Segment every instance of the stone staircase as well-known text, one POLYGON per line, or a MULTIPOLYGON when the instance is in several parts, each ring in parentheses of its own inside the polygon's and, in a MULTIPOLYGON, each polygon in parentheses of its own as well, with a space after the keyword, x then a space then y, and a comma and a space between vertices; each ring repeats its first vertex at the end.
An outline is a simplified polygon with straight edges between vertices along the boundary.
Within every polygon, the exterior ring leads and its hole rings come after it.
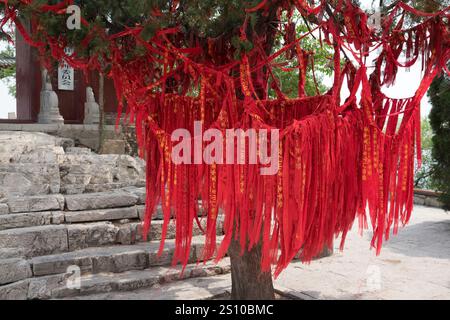
POLYGON ((127 156, 97 155, 84 148, 76 148, 70 140, 55 138, 48 135, 0 132, 0 299, 68 299, 96 297, 108 293, 133 292, 188 279, 201 278, 227 273, 231 270, 227 259, 217 265, 210 262, 200 264, 204 241, 200 227, 195 225, 189 264, 182 274, 180 266, 174 269, 171 265, 174 252, 175 224, 170 224, 165 248, 161 257, 157 256, 163 226, 161 209, 157 209, 147 243, 143 241, 142 222, 144 212, 145 192, 142 179, 144 170, 142 161, 127 156))
MULTIPOLYGON (((91 199, 116 196, 114 204, 117 208, 105 208, 100 201, 97 206, 94 201, 87 206, 88 210, 70 211, 70 201, 74 201, 78 196, 63 197, 64 212, 59 208, 53 211, 17 213, 0 215, 0 299, 40 299, 63 298, 120 291, 130 291, 190 278, 211 276, 229 272, 229 264, 227 260, 217 265, 210 263, 198 265, 202 252, 204 240, 200 228, 195 227, 189 264, 183 274, 180 268, 172 268, 171 264, 174 248, 175 229, 172 223, 169 229, 165 249, 161 257, 157 255, 161 238, 162 220, 154 220, 152 229, 149 234, 149 242, 142 242, 141 219, 143 212, 143 207, 136 196, 130 204, 130 198, 125 196, 121 199, 120 195, 125 194, 125 190, 90 194, 91 199), (73 271, 80 272, 80 287, 68 286, 69 281, 73 281, 73 271)), ((38 210, 34 206, 35 197, 29 197, 30 202, 24 207, 38 210)), ((154 219, 160 219, 163 213, 159 210, 154 219)), ((49 197, 47 204, 52 204, 53 195, 49 197)), ((87 195, 79 195, 80 199, 85 199, 87 195)), ((22 199, 21 206, 26 202, 22 199)), ((46 199, 41 195, 40 200, 46 199)))

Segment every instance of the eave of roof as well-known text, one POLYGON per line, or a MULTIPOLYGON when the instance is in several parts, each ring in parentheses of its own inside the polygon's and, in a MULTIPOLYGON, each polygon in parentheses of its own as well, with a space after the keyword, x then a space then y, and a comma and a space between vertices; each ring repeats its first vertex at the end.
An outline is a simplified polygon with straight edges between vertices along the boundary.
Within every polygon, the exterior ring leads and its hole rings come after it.
POLYGON ((9 67, 14 66, 16 62, 15 58, 11 57, 0 57, 0 66, 1 68, 5 68, 9 67))

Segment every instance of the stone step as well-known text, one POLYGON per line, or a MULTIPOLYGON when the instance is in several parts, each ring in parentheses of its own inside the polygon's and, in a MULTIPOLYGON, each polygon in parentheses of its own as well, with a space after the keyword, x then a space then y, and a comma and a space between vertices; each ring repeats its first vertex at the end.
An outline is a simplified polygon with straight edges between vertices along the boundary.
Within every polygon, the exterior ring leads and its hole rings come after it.
MULTIPOLYGON (((152 216, 152 220, 164 220, 164 214, 161 205, 157 205, 155 212, 152 216)), ((137 206, 138 215, 140 220, 143 221, 145 216, 145 207, 144 205, 141 205, 137 206)), ((202 208, 200 207, 198 214, 199 217, 202 217, 204 214, 204 212, 202 208)), ((174 217, 174 212, 172 210, 171 214, 171 217, 174 217)), ((219 215, 223 215, 223 213, 221 209, 219 215)))
POLYGON ((67 252, 68 250, 68 246, 67 227, 63 225, 59 226, 49 225, 51 226, 40 226, 27 228, 11 229, 0 231, 0 244, 1 252, 7 252, 15 251, 23 257, 30 257, 67 252))
POLYGON ((141 300, 145 301, 158 300, 208 300, 219 296, 219 297, 231 292, 231 278, 229 274, 224 274, 211 277, 202 277, 162 284, 157 284, 152 287, 129 291, 110 292, 83 296, 68 298, 63 299, 78 300, 122 300, 141 300))
POLYGON ((107 192, 118 189, 133 186, 145 187, 145 162, 141 159, 134 158, 126 155, 108 155, 86 154, 67 154, 60 158, 59 169, 61 179, 61 193, 71 195, 92 193, 107 192))
POLYGON ((66 208, 69 211, 80 211, 115 208, 128 207, 136 205, 141 205, 145 204, 145 188, 133 187, 126 187, 128 188, 119 189, 106 192, 81 194, 77 195, 48 194, 28 196, 11 196, 4 200, 5 203, 0 203, 0 215, 11 213, 23 213, 53 211, 60 211, 66 208))
POLYGON ((0 286, 0 299, 1 301, 6 300, 27 300, 29 287, 30 287, 30 279, 20 281, 16 282, 3 286, 0 286))
MULTIPOLYGON (((99 222, 133 220, 133 221, 144 220, 145 210, 145 206, 139 205, 138 206, 118 208, 81 211, 66 211, 30 212, 27 213, 11 214, 7 212, 3 214, 0 213, 0 231, 4 230, 20 228, 25 228, 49 225, 60 225, 65 223, 69 224, 84 223, 99 222)), ((155 220, 163 220, 163 214, 161 206, 158 206, 155 213, 152 218, 155 220)))
POLYGON ((86 211, 66 212, 65 215, 65 223, 81 223, 88 222, 111 221, 127 219, 139 219, 137 207, 126 207, 124 208, 120 208, 97 210, 86 211))
MULTIPOLYGON (((138 206, 107 209, 79 211, 65 211, 32 212, 13 214, 0 214, 0 231, 4 230, 20 228, 25 228, 49 225, 73 224, 80 223, 107 222, 121 222, 125 220, 138 221, 143 221, 145 214, 145 206, 141 205, 136 205, 138 206)), ((163 220, 164 217, 161 206, 158 206, 152 218, 153 221, 163 220)), ((203 211, 199 211, 199 217, 203 215, 203 211)))
MULTIPOLYGON (((116 274, 119 278, 124 272, 150 270, 164 266, 171 266, 175 247, 175 240, 167 240, 162 256, 158 258, 159 242, 141 243, 130 246, 116 246, 97 248, 92 248, 70 253, 65 253, 33 258, 28 260, 22 259, 14 259, 0 260, 0 300, 11 299, 48 299, 54 297, 53 293, 55 289, 61 290, 61 285, 66 283, 73 276, 73 272, 88 279, 93 275, 116 274)), ((191 246, 191 253, 188 263, 194 264, 201 261, 205 237, 194 237, 191 246)), ((200 273, 204 271, 195 271, 195 277, 200 273)), ((95 293, 107 292, 100 289, 95 293)))
MULTIPOLYGON (((141 270, 156 266, 164 266, 171 265, 175 247, 175 240, 166 240, 165 247, 162 257, 158 257, 160 241, 154 241, 147 243, 140 243, 133 245, 124 245, 83 249, 73 252, 32 258, 29 262, 33 271, 33 276, 45 276, 65 273, 69 267, 77 266, 83 274, 88 273, 96 274, 97 273, 108 272, 119 273, 134 270, 141 270)), ((189 263, 194 263, 202 259, 203 250, 205 238, 202 236, 197 236, 192 238, 192 244, 191 255, 189 263)))
POLYGON ((28 261, 23 259, 19 259, 15 258, 16 259, 10 259, 0 260, 0 286, 2 285, 9 284, 23 280, 31 277, 32 275, 31 267, 28 261))
MULTIPOLYGON (((79 224, 63 225, 48 225, 23 228, 9 229, 0 231, 0 258, 22 257, 29 258, 41 256, 74 251, 94 247, 109 246, 119 244, 126 245, 130 245, 143 240, 142 223, 139 221, 135 222, 127 220, 114 223, 110 222, 100 222, 79 224), (18 255, 11 255, 11 252, 16 252, 18 255)), ((160 240, 162 235, 163 221, 154 221, 148 235, 148 241, 160 240)), ((176 232, 176 227, 173 220, 168 227, 166 239, 171 239, 175 238, 176 232)), ((193 236, 201 235, 202 231, 198 225, 194 221, 193 236)), ((221 223, 218 223, 218 235, 221 235, 221 223)), ((207 220, 202 220, 203 230, 207 220)))
POLYGON ((22 228, 26 228, 38 226, 51 225, 59 225, 64 223, 64 212, 60 211, 53 211, 51 212, 38 212, 28 213, 12 214, 0 215, 0 231, 10 229, 22 228))
POLYGON ((0 162, 0 200, 2 196, 6 198, 13 197, 34 196, 59 193, 61 187, 60 172, 58 164, 38 163, 13 163, 1 164, 0 162))
MULTIPOLYGON (((117 244, 128 245, 144 241, 143 235, 142 222, 127 222, 125 219, 125 223, 98 222, 94 223, 67 225, 68 235, 68 241, 69 251, 73 251, 92 247, 109 246, 117 244)), ((148 234, 147 241, 152 241, 161 240, 162 237, 163 221, 157 220, 152 222, 152 226, 148 234)), ((168 227, 167 232, 166 239, 174 239, 176 234, 176 226, 173 219, 168 227)), ((198 236, 204 234, 199 226, 194 221, 193 230, 193 236, 198 236)), ((218 223, 217 234, 221 236, 221 223, 218 223)), ((205 230, 206 220, 202 222, 202 229, 205 230)))
MULTIPOLYGON (((60 225, 66 223, 70 224, 83 223, 113 221, 130 220, 144 220, 145 210, 145 206, 141 205, 130 207, 81 211, 65 211, 32 212, 13 214, 9 214, 8 207, 5 203, 6 208, 6 212, 0 212, 0 231, 4 230, 20 228, 25 228, 49 225, 60 225)), ((163 213, 160 205, 158 206, 154 215, 153 216, 153 220, 163 220, 163 213)))
POLYGON ((64 283, 51 291, 51 298, 63 298, 81 296, 110 292, 124 292, 153 287, 157 285, 172 283, 177 281, 201 277, 207 277, 225 274, 229 273, 231 269, 229 259, 224 259, 218 264, 209 262, 205 264, 192 264, 187 266, 183 273, 181 267, 171 268, 173 267, 154 267, 149 269, 129 271, 122 273, 106 273, 80 276, 80 288, 69 288, 64 283))
POLYGON ((124 207, 128 207, 136 205, 139 201, 139 197, 131 192, 127 192, 123 190, 117 190, 113 191, 96 193, 91 193, 72 195, 68 195, 65 197, 66 203, 66 207, 68 211, 79 211, 101 209, 117 208, 124 207))
POLYGON ((40 212, 57 210, 64 210, 64 197, 59 194, 54 195, 43 195, 27 197, 15 197, 7 199, 7 204, 9 208, 9 213, 19 213, 40 212))
MULTIPOLYGON (((97 210, 80 211, 72 212, 57 211, 45 212, 32 212, 16 214, 0 214, 0 231, 11 229, 26 228, 50 225, 60 225, 65 223, 69 224, 113 221, 132 220, 137 222, 142 217, 144 217, 145 206, 135 206, 131 207, 97 210)), ((160 207, 159 209, 152 219, 157 220, 161 220, 163 217, 160 207)))
POLYGON ((69 147, 65 149, 65 153, 68 154, 93 154, 93 152, 91 149, 84 147, 69 147))
POLYGON ((71 298, 90 295, 109 293, 130 292, 135 290, 144 289, 150 290, 155 286, 173 283, 177 281, 202 277, 208 277, 226 274, 230 272, 230 266, 229 259, 227 258, 217 264, 210 262, 203 264, 189 264, 183 272, 181 266, 173 267, 154 267, 142 270, 133 270, 120 273, 107 272, 109 273, 89 274, 81 275, 77 274, 75 269, 71 269, 66 273, 54 275, 30 278, 0 286, 0 300, 37 300, 71 298))

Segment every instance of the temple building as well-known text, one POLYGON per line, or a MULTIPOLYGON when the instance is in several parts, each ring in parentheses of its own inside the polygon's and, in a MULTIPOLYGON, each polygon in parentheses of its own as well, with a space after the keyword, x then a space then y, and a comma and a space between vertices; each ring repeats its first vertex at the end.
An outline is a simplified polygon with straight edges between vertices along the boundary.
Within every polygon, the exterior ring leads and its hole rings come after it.
MULTIPOLYGON (((80 71, 74 70, 69 66, 64 64, 53 70, 43 77, 44 71, 41 66, 37 51, 26 43, 18 33, 16 39, 16 86, 17 98, 16 119, 1 119, 0 123, 40 123, 44 124, 61 123, 58 119, 47 119, 45 115, 39 116, 44 102, 42 100, 42 92, 46 90, 51 90, 56 93, 58 104, 58 108, 64 124, 85 124, 86 102, 92 98, 87 96, 87 92, 92 92, 98 103, 99 91, 99 75, 96 73, 91 73, 87 77, 80 71), (51 89, 49 85, 43 84, 43 79, 47 78, 51 85, 51 89)), ((117 108, 117 101, 113 83, 111 79, 105 79, 104 90, 104 105, 107 122, 111 122, 115 115, 117 108)), ((15 62, 11 59, 0 59, 0 67, 6 67, 15 62)), ((93 123, 88 119, 87 123, 93 123)))
MULTIPOLYGON (((18 32, 16 38, 16 58, 6 57, 0 57, 0 68, 7 68, 16 65, 16 112, 8 112, 8 119, 0 119, 0 131, 14 131, 41 132, 65 138, 73 139, 77 145, 83 146, 99 152, 113 154, 134 153, 127 149, 127 144, 123 128, 115 126, 118 104, 112 79, 104 78, 104 125, 102 129, 105 134, 100 134, 99 124, 100 120, 100 108, 98 102, 99 96, 100 78, 98 73, 92 72, 86 76, 82 71, 78 71, 63 63, 49 71, 43 68, 39 60, 38 52, 26 43, 18 32)), ((134 140, 131 126, 125 129, 130 131, 128 135, 134 140)))

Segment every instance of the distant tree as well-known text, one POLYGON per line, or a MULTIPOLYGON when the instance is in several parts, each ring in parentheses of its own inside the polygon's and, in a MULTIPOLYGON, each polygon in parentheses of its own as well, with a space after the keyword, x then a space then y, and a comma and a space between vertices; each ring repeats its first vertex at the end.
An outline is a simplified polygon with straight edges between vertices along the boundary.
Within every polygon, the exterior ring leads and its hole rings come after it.
MULTIPOLYGON (((7 85, 9 93, 11 96, 16 97, 16 67, 15 63, 7 67, 1 68, 0 69, 0 80, 1 80, 7 85)), ((5 49, 0 52, 0 59, 14 59, 15 57, 15 49, 12 45, 8 44, 5 49)))
POLYGON ((439 191, 443 192, 441 199, 444 204, 446 209, 450 211, 450 80, 447 75, 443 75, 434 81, 429 91, 429 95, 433 106, 430 116, 430 122, 434 135, 432 139, 433 143, 433 150, 432 155, 435 161, 433 165, 433 180, 439 191))
MULTIPOLYGON (((319 93, 324 94, 328 89, 323 82, 324 78, 333 74, 332 58, 333 54, 333 49, 331 46, 324 44, 321 45, 318 39, 310 35, 305 38, 301 43, 301 47, 305 52, 309 53, 309 59, 314 61, 314 69, 312 68, 312 64, 308 63, 305 87, 305 92, 307 96, 313 96, 319 93)), ((275 69, 275 74, 279 82, 279 86, 281 90, 287 97, 292 98, 297 97, 298 93, 299 69, 294 67, 298 62, 291 59, 288 59, 284 56, 280 56, 276 61, 279 63, 286 63, 284 66, 285 70, 279 69, 275 69), (285 71, 290 68, 294 69, 292 71, 288 72, 285 71)), ((296 29, 297 34, 304 34, 308 32, 308 25, 306 23, 299 23, 296 29)), ((284 43, 281 37, 277 37, 275 44, 275 48, 281 48, 284 43)), ((270 89, 269 95, 275 96, 275 92, 270 89)), ((301 20, 301 16, 297 16, 296 18, 301 20)))
POLYGON ((436 190, 436 186, 432 178, 434 171, 435 161, 432 156, 433 142, 432 140, 433 136, 433 132, 428 118, 422 120, 422 158, 423 162, 421 168, 416 171, 415 187, 417 188, 431 190, 436 190))

